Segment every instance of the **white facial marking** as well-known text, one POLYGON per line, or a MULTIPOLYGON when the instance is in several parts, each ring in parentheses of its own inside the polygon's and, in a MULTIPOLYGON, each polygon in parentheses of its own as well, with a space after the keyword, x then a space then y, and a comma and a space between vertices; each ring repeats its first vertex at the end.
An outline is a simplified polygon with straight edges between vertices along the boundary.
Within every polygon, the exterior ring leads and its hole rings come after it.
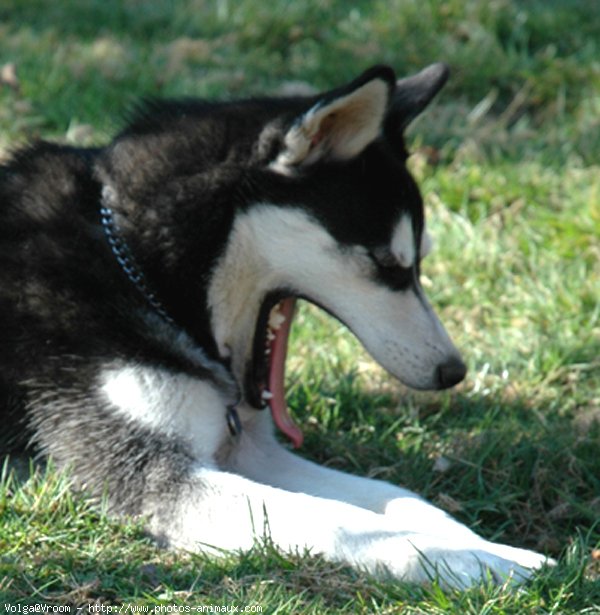
MULTIPOLYGON (((219 348, 232 347, 233 371, 238 379, 242 378, 251 353, 257 314, 265 294, 273 289, 286 288, 323 306, 348 326, 380 364, 405 383, 416 388, 430 388, 437 382, 436 369, 439 364, 458 354, 442 325, 424 299, 416 296, 414 292, 394 292, 373 277, 369 259, 364 250, 356 246, 342 250, 340 245, 324 227, 300 209, 264 204, 255 206, 237 218, 226 251, 215 269, 209 290, 212 328, 219 348)), ((396 258, 405 266, 412 266, 417 256, 410 216, 403 216, 395 229, 393 245, 396 258)))
POLYGON ((401 217, 392 237, 391 250, 394 255, 402 267, 409 268, 413 266, 415 259, 415 247, 413 230, 411 217, 407 214, 403 214, 401 217))

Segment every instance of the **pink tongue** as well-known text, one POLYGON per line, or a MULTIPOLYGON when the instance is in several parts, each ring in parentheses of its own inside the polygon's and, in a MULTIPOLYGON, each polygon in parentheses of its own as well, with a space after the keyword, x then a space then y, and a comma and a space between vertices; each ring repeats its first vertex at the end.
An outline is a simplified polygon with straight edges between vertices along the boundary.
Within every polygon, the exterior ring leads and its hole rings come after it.
POLYGON ((286 404, 284 386, 285 364, 289 334, 296 302, 296 298, 289 298, 281 301, 279 305, 281 313, 286 319, 275 333, 275 338, 270 344, 271 356, 268 388, 272 396, 269 402, 274 421, 277 426, 291 441, 295 448, 299 448, 303 441, 303 434, 299 427, 293 422, 286 404))

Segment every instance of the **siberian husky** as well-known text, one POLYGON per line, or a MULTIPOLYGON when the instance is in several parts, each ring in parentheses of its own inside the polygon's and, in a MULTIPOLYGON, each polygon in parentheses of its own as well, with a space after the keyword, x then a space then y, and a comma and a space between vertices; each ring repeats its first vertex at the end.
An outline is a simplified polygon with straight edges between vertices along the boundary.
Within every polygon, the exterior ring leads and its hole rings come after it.
POLYGON ((148 531, 164 545, 189 550, 244 550, 265 537, 283 551, 306 551, 404 581, 426 582, 436 575, 445 586, 464 587, 484 581, 523 580, 548 560, 538 553, 489 542, 413 493, 392 484, 329 470, 299 457, 276 441, 273 422, 299 446, 302 432, 290 420, 283 395, 286 342, 296 298, 304 298, 337 317, 359 338, 373 358, 403 383, 417 389, 443 389, 457 384, 465 376, 466 366, 428 302, 419 281, 420 262, 430 247, 419 190, 407 169, 403 130, 426 106, 447 80, 447 67, 438 63, 398 82, 389 66, 375 66, 347 85, 317 96, 255 99, 221 103, 193 100, 148 103, 108 147, 85 150, 41 142, 18 152, 0 171, 0 405, 6 450, 32 450, 69 469, 76 485, 97 498, 106 492, 112 513, 145 517, 148 531))

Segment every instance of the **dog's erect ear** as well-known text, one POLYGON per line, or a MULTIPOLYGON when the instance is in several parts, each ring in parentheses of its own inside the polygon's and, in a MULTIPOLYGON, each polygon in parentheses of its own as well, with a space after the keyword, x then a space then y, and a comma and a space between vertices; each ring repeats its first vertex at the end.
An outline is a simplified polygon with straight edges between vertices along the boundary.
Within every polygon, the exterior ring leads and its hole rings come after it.
POLYGON ((282 149, 274 162, 270 165, 272 169, 284 173, 298 167, 326 159, 333 160, 342 160, 354 157, 379 136, 395 87, 395 77, 392 69, 385 66, 376 66, 363 73, 360 77, 345 87, 326 94, 294 122, 284 136, 282 149))
POLYGON ((441 62, 429 66, 415 75, 398 81, 389 113, 386 119, 386 130, 403 131, 413 119, 417 117, 426 107, 447 81, 449 74, 449 67, 441 62))

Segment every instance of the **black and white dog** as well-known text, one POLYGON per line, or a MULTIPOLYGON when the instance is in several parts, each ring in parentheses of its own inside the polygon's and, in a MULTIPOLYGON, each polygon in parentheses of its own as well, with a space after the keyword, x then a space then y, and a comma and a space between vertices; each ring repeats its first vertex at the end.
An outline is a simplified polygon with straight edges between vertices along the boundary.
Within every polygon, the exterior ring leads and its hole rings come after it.
POLYGON ((163 543, 188 550, 244 550, 266 535, 282 550, 305 550, 403 580, 421 582, 437 573, 446 586, 465 586, 485 580, 523 579, 547 560, 540 554, 486 541, 416 495, 397 486, 326 469, 294 455, 275 440, 273 421, 298 445, 302 436, 286 412, 283 383, 286 343, 296 297, 304 298, 333 314, 356 334, 376 361, 404 383, 418 389, 444 389, 460 382, 466 368, 419 285, 420 261, 430 248, 419 190, 407 170, 403 131, 445 83, 448 69, 438 64, 398 83, 390 67, 375 66, 344 87, 313 97, 271 98, 219 103, 193 100, 150 103, 107 148, 79 149, 41 142, 18 153, 0 171, 0 402, 4 448, 36 450, 70 471, 76 483, 96 497, 106 492, 113 513, 145 516, 148 530, 163 543))

